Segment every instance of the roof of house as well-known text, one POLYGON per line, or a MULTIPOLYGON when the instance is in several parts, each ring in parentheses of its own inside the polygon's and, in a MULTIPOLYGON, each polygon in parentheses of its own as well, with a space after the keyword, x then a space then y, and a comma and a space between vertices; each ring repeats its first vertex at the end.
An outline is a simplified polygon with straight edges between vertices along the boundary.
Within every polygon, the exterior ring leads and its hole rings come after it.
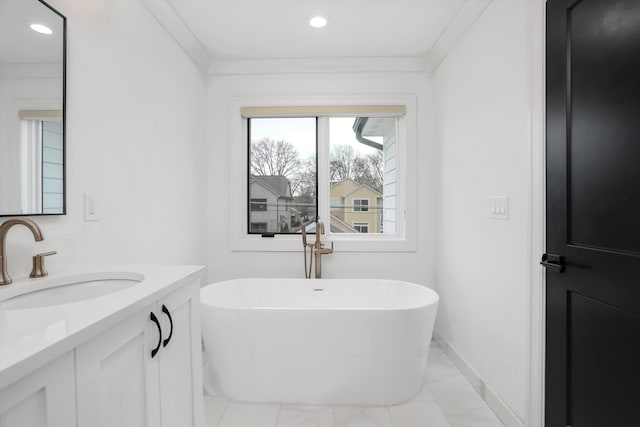
POLYGON ((382 197, 382 194, 365 184, 362 184, 358 183, 351 179, 346 179, 344 180, 339 182, 332 185, 331 188, 332 188, 347 181, 351 181, 351 182, 356 185, 349 191, 348 191, 340 196, 342 197, 346 197, 354 193, 363 187, 370 190, 372 192, 378 197, 382 197))
POLYGON ((284 176, 280 175, 274 176, 263 176, 251 175, 251 183, 255 182, 263 186, 276 195, 280 197, 291 197, 290 184, 289 179, 284 176))

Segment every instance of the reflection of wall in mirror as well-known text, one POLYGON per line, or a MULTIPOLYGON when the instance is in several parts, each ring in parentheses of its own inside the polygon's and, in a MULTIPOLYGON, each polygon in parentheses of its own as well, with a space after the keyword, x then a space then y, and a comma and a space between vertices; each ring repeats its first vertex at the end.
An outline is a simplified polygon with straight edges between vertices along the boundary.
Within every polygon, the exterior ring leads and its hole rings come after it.
POLYGON ((2 78, 0 80, 0 214, 13 214, 23 212, 22 208, 21 167, 21 152, 20 148, 21 132, 21 121, 19 117, 19 110, 49 110, 62 108, 62 101, 60 88, 62 81, 58 78, 2 78))
MULTIPOLYGON (((40 211, 24 210, 25 202, 23 195, 27 194, 22 182, 25 171, 21 145, 21 131, 22 127, 18 112, 22 110, 62 110, 64 68, 63 63, 65 26, 64 19, 42 2, 37 0, 0 0, 0 40, 6 41, 0 44, 0 215, 31 214, 43 213, 40 211), (33 31, 28 24, 38 22, 51 29, 51 33, 46 35, 33 31)), ((41 194, 30 194, 31 199, 43 199, 41 194)))

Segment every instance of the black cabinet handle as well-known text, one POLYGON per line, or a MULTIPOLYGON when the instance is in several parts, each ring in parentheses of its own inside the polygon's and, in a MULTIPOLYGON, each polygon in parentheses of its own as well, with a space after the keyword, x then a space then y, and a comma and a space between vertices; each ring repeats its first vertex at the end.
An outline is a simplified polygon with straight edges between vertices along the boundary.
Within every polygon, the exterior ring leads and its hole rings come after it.
POLYGON ((557 255, 553 254, 548 254, 544 253, 542 257, 540 264, 544 267, 554 272, 563 273, 565 270, 564 260, 564 256, 557 255))
POLYGON ((158 343, 156 347, 151 352, 151 357, 154 358, 158 352, 160 348, 162 341, 162 332, 160 323, 158 319, 154 313, 150 311, 150 320, 153 321, 158 329, 159 335, 158 343))
POLYGON ((169 319, 170 323, 170 327, 171 327, 169 335, 163 342, 163 347, 166 347, 170 340, 171 340, 173 331, 173 325, 172 318, 169 311, 167 307, 163 303, 162 308, 162 312, 166 314, 169 319))

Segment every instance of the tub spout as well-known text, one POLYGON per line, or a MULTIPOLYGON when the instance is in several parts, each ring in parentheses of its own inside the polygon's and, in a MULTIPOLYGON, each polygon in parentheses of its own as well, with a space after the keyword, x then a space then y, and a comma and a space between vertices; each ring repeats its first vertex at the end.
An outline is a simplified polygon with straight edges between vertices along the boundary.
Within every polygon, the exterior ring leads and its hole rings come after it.
POLYGON ((324 223, 320 221, 317 221, 316 228, 316 239, 313 251, 315 255, 316 266, 315 267, 315 278, 321 278, 322 273, 321 266, 322 268, 321 260, 323 255, 333 254, 333 242, 331 242, 331 247, 329 248, 324 247, 324 243, 322 243, 321 239, 321 235, 325 233, 324 223))
POLYGON ((329 248, 324 247, 324 244, 321 240, 321 235, 325 233, 324 223, 318 220, 316 222, 315 243, 308 243, 307 240, 306 228, 303 222, 302 227, 302 236, 304 252, 305 270, 305 277, 310 279, 312 269, 313 259, 315 256, 315 278, 321 278, 321 256, 333 253, 333 242, 331 242, 331 247, 329 248), (310 248, 310 259, 308 269, 307 268, 307 257, 306 252, 307 248, 310 248))

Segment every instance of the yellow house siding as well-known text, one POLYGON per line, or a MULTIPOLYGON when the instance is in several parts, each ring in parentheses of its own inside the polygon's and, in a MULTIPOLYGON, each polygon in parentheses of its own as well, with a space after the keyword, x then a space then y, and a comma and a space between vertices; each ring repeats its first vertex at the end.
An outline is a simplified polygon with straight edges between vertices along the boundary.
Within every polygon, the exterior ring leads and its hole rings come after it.
POLYGON ((381 216, 382 208, 381 204, 382 196, 378 193, 368 187, 359 184, 351 180, 345 180, 331 187, 330 194, 330 198, 334 200, 340 199, 343 205, 339 208, 331 208, 331 214, 353 227, 356 224, 367 224, 369 233, 381 233, 381 216), (354 211, 354 200, 368 200, 368 210, 365 212, 354 211))

